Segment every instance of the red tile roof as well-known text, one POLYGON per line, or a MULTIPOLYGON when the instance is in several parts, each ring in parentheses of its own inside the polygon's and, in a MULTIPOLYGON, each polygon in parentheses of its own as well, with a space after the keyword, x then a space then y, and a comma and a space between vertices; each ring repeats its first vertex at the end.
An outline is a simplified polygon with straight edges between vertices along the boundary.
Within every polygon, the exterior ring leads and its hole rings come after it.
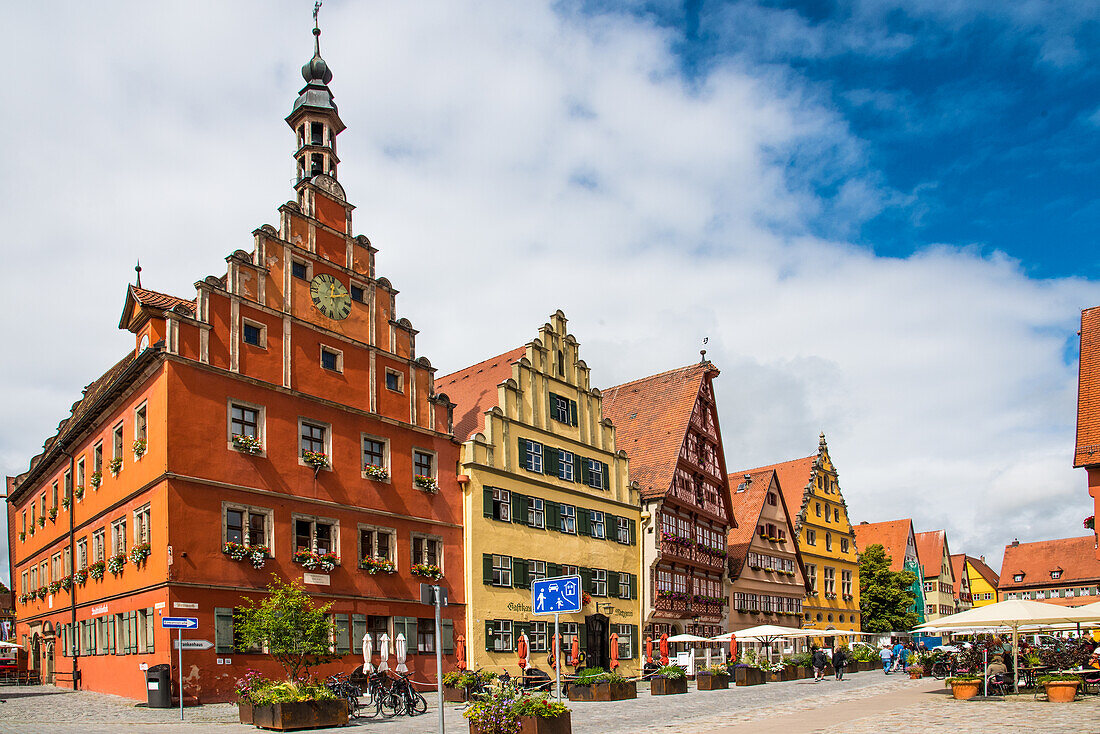
POLYGON ((897 572, 904 570, 904 562, 909 536, 912 531, 912 522, 910 518, 874 523, 861 523, 854 526, 856 547, 858 552, 864 551, 871 545, 880 544, 891 559, 891 570, 897 572))
POLYGON ((444 393, 456 407, 454 413, 454 435, 461 441, 465 441, 484 428, 484 413, 498 405, 498 385, 512 377, 512 365, 526 355, 526 345, 501 354, 435 380, 434 387, 436 393, 444 393))
POLYGON ((140 305, 167 310, 171 310, 177 306, 181 306, 193 313, 196 308, 195 299, 185 299, 131 285, 130 290, 140 305))
POLYGON ((966 556, 967 561, 972 568, 988 583, 995 589, 998 589, 999 579, 999 575, 990 568, 982 559, 966 556))
MULTIPOLYGON (((749 547, 756 532, 766 496, 775 475, 774 469, 755 472, 737 472, 729 474, 728 478, 731 489, 731 502, 734 515, 739 524, 728 532, 727 540, 730 562, 730 572, 735 579, 739 574, 749 551, 749 547), (746 483, 746 475, 750 479, 746 483)), ((789 536, 794 537, 793 530, 788 526, 789 536)))
POLYGON ((950 559, 954 580, 954 587, 953 591, 955 599, 959 599, 961 589, 962 581, 966 574, 965 566, 966 558, 965 554, 951 554, 950 559))
POLYGON ((749 470, 747 473, 754 473, 775 470, 790 516, 796 516, 802 509, 806 487, 810 483, 813 470, 813 465, 818 455, 814 454, 808 457, 801 458, 749 470))
POLYGON ((1003 590, 1031 586, 1049 586, 1079 582, 1100 583, 1100 559, 1096 557, 1095 535, 1017 544, 1006 546, 1000 576, 999 588, 1003 590), (1058 570, 1063 571, 1058 579, 1052 579, 1049 572, 1058 570), (1014 581, 1013 577, 1021 572, 1025 575, 1021 582, 1014 581))
POLYGON ((663 496, 670 488, 681 449, 686 438, 688 425, 706 373, 716 369, 709 361, 687 366, 609 388, 602 392, 603 417, 611 419, 616 429, 616 448, 625 450, 629 456, 630 478, 639 483, 643 500, 663 496))
POLYGON ((1077 425, 1074 467, 1100 464, 1100 306, 1082 310, 1080 338, 1079 384, 1077 425))
POLYGON ((946 543, 946 534, 944 530, 915 533, 915 538, 919 563, 921 564, 923 573, 926 580, 931 580, 940 576, 945 543, 946 543))

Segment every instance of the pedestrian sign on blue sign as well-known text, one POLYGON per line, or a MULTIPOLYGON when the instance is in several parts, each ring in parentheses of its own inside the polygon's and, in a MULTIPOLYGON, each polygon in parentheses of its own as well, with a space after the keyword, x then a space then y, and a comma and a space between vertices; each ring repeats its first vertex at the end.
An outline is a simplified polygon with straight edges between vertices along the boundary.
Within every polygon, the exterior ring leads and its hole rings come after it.
POLYGON ((581 611, 581 578, 575 575, 550 578, 539 579, 532 582, 532 606, 534 614, 554 614, 575 613, 581 611))
POLYGON ((161 619, 162 628, 173 629, 198 629, 198 618, 170 617, 165 617, 161 619))

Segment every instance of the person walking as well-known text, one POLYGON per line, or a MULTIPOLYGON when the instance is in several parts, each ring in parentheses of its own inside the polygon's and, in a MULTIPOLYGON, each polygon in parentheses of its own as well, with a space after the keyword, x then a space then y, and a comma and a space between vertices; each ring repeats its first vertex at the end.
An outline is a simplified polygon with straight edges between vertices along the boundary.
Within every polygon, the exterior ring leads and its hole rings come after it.
POLYGON ((891 650, 889 646, 883 646, 880 652, 880 657, 883 667, 884 674, 889 675, 891 664, 893 657, 891 650))
POLYGON ((812 665, 814 669, 815 677, 815 684, 824 678, 825 669, 829 661, 829 657, 823 649, 819 648, 814 648, 812 659, 812 665))
POLYGON ((832 663, 834 670, 835 680, 842 681, 848 659, 847 648, 838 646, 832 656, 832 663))

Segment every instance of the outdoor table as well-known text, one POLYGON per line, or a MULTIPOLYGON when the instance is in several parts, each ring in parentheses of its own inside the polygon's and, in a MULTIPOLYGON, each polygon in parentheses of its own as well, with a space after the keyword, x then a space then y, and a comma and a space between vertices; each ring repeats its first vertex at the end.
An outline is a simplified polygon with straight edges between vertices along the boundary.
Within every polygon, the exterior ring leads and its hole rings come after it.
POLYGON ((1028 688, 1034 688, 1036 685, 1035 680, 1036 674, 1046 672, 1049 670, 1049 666, 1039 665, 1041 666, 1020 666, 1019 670, 1024 676, 1024 686, 1028 688))

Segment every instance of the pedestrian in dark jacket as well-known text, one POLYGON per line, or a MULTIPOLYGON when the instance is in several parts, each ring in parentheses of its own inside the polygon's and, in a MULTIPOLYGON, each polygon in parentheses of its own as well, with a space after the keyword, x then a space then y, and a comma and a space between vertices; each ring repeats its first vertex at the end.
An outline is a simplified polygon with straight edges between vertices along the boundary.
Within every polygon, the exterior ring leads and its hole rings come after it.
POLYGON ((832 656, 832 663, 834 670, 836 680, 839 681, 843 680, 844 671, 848 661, 846 648, 841 647, 837 647, 832 656))
POLYGON ((815 682, 821 681, 824 677, 825 669, 829 661, 829 657, 823 649, 818 648, 814 650, 812 657, 812 664, 815 674, 815 682))

